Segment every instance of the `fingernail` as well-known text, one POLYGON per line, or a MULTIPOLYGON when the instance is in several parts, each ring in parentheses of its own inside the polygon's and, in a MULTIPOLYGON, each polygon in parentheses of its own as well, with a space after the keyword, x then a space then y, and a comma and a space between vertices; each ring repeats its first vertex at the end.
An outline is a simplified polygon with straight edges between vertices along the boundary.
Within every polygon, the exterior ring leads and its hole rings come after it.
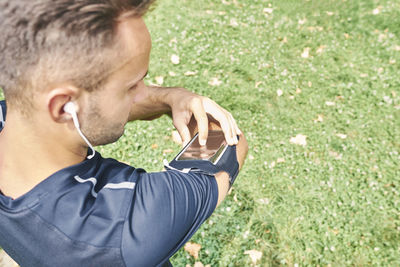
POLYGON ((206 144, 206 140, 202 139, 203 140, 199 140, 199 144, 202 146, 205 146, 206 144))

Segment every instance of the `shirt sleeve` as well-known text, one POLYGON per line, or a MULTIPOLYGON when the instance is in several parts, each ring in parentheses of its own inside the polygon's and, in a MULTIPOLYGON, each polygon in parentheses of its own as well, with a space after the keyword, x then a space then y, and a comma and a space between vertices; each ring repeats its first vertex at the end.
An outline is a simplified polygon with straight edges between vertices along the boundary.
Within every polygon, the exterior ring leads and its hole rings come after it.
POLYGON ((176 171, 168 171, 157 173, 142 173, 137 181, 136 188, 123 230, 122 243, 122 253, 127 266, 156 266, 162 264, 187 242, 200 226, 212 213, 216 206, 218 198, 218 187, 215 177, 197 173, 183 173, 176 171))

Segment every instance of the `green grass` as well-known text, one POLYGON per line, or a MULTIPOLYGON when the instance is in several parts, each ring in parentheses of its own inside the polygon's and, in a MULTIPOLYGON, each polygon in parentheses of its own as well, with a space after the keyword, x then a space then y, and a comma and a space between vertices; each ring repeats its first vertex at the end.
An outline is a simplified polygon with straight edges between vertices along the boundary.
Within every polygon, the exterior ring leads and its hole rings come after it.
MULTIPOLYGON (((257 266, 400 266, 400 260, 400 58, 400 1, 391 0, 316 1, 286 0, 282 1, 240 0, 215 1, 211 0, 187 1, 159 0, 155 10, 146 18, 153 40, 153 47, 148 82, 155 82, 155 77, 163 76, 165 86, 181 86, 210 97, 232 112, 248 138, 250 148, 249 156, 232 192, 191 240, 202 245, 198 261, 215 266, 252 266, 251 259, 243 252, 254 249, 264 253, 257 266), (290 143, 290 138, 298 134, 307 135, 307 146, 301 146, 290 143), (174 66, 169 59, 173 53, 180 56, 180 64, 174 66), (208 85, 214 77, 223 82, 218 86, 208 85), (196 76, 185 76, 186 71, 196 71, 196 76), (300 56, 309 47, 309 57, 300 56), (320 114, 322 121, 314 122, 320 114), (282 96, 276 95, 280 88, 282 96)), ((114 157, 150 171, 161 170, 163 158, 171 159, 180 148, 172 142, 171 133, 173 126, 168 118, 164 117, 154 122, 137 122, 129 124, 125 136, 116 143, 99 149, 104 156, 114 157), (172 147, 175 153, 164 153, 172 147)), ((177 266, 193 265, 196 260, 181 249, 171 261, 177 266)))

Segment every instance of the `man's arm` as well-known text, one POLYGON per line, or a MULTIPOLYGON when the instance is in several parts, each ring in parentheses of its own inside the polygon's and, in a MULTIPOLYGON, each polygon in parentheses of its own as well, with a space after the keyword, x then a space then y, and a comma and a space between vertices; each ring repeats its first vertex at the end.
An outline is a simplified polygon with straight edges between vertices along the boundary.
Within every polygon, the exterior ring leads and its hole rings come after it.
POLYGON ((129 121, 142 120, 152 120, 158 118, 163 115, 171 112, 171 108, 166 102, 161 100, 167 98, 169 93, 169 88, 149 86, 144 85, 144 89, 139 92, 135 97, 135 101, 132 107, 130 112, 129 121))
POLYGON ((129 120, 149 120, 157 118, 164 114, 172 114, 173 123, 185 144, 192 138, 189 130, 188 125, 193 116, 196 120, 199 131, 199 139, 205 143, 208 135, 208 114, 220 124, 228 144, 233 145, 237 143, 237 136, 241 133, 232 115, 209 98, 198 95, 183 88, 176 87, 172 88, 149 86, 142 84, 140 91, 137 92, 130 114, 129 120))

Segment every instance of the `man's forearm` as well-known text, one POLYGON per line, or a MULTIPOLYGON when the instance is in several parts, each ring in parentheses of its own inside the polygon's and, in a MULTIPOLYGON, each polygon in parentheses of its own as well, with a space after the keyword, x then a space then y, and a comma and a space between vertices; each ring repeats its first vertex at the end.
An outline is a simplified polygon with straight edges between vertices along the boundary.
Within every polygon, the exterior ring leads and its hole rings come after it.
POLYGON ((129 121, 140 120, 151 120, 159 117, 163 115, 171 112, 171 108, 168 104, 169 94, 174 88, 159 87, 151 86, 147 86, 145 92, 142 92, 136 96, 130 112, 129 121))

